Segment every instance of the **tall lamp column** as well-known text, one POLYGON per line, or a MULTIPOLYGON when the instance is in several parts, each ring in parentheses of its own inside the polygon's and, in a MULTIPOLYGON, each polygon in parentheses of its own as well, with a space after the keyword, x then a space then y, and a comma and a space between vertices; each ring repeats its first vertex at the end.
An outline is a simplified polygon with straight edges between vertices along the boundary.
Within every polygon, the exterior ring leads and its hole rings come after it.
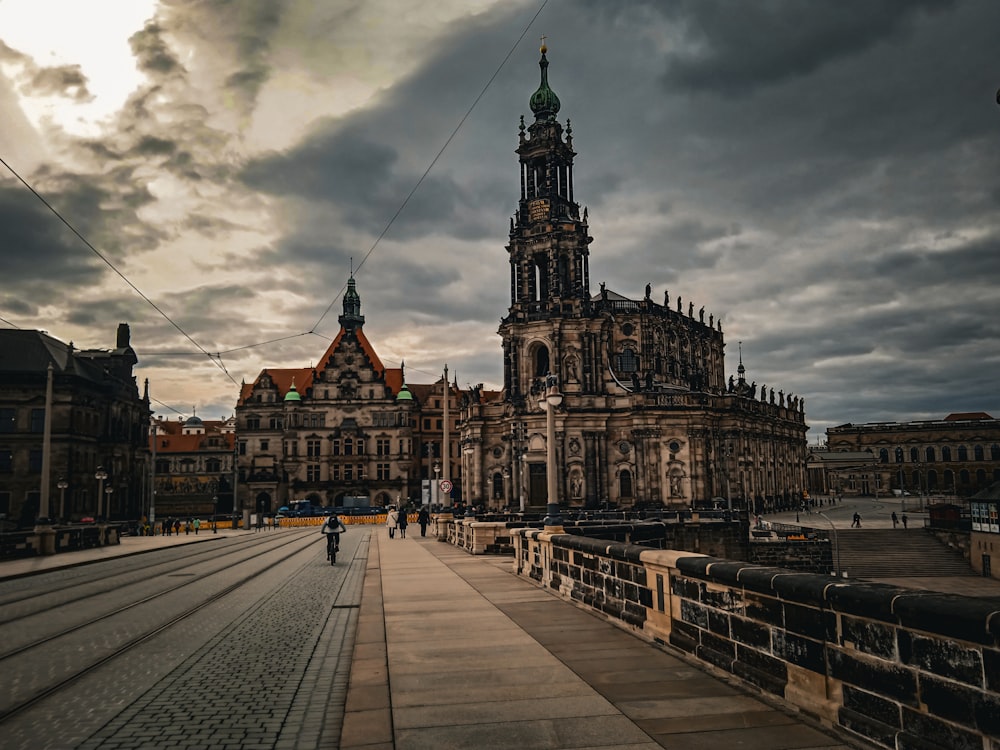
POLYGON ((60 477, 57 483, 57 486, 60 491, 60 503, 58 517, 61 521, 65 521, 65 492, 69 485, 68 481, 64 477, 60 477))
POLYGON ((540 406, 546 411, 546 466, 547 488, 547 513, 544 523, 546 530, 562 532, 563 520, 560 515, 556 463, 555 438, 555 409, 562 404, 563 396, 559 390, 554 376, 549 376, 547 380, 547 390, 543 398, 539 402, 540 406))

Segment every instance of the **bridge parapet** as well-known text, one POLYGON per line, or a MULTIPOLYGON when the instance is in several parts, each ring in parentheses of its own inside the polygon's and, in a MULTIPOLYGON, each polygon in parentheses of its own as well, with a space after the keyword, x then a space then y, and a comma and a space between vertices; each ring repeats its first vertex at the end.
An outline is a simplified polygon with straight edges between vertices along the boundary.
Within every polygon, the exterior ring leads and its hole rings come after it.
POLYGON ((682 552, 527 529, 513 529, 516 573, 614 620, 647 639, 672 646, 758 690, 776 695, 812 716, 881 747, 963 748, 1000 747, 1000 602, 878 584, 858 582, 682 552))

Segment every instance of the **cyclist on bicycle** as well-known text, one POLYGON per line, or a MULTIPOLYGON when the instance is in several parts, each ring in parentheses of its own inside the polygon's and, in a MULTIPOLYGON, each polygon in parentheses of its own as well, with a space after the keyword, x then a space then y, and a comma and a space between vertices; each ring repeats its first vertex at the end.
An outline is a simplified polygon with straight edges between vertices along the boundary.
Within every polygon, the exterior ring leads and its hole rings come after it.
POLYGON ((326 535, 327 545, 327 557, 330 558, 333 553, 339 550, 339 539, 340 533, 346 532, 346 528, 335 513, 326 519, 321 529, 321 534, 326 535))

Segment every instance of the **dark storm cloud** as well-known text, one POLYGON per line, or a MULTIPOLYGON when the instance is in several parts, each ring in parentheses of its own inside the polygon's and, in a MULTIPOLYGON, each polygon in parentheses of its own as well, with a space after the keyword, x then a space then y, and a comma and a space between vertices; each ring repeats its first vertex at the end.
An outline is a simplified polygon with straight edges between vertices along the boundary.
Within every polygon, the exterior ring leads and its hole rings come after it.
POLYGON ((137 64, 140 69, 154 76, 161 76, 175 73, 184 69, 167 42, 163 37, 163 28, 154 21, 149 21, 145 26, 143 30, 134 34, 129 40, 136 58, 137 64))
POLYGON ((750 3, 724 3, 687 0, 656 5, 668 21, 679 23, 687 33, 684 45, 669 57, 665 76, 668 85, 696 91, 708 91, 740 96, 748 94, 758 87, 812 74, 822 67, 856 55, 892 37, 907 33, 913 17, 953 6, 952 0, 859 0, 836 3, 804 3, 797 0, 772 0, 750 3))

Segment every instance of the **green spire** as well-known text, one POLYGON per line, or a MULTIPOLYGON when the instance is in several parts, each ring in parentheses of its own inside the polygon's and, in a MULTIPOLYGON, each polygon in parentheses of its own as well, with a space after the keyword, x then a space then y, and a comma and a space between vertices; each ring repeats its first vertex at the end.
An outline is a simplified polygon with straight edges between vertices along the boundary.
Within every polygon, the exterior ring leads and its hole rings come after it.
POLYGON ((536 121, 553 121, 561 106, 558 97, 549 86, 547 78, 548 62, 546 56, 547 48, 542 37, 543 43, 540 49, 541 57, 539 62, 540 70, 540 84, 538 88, 532 95, 529 101, 529 105, 536 117, 536 121))

